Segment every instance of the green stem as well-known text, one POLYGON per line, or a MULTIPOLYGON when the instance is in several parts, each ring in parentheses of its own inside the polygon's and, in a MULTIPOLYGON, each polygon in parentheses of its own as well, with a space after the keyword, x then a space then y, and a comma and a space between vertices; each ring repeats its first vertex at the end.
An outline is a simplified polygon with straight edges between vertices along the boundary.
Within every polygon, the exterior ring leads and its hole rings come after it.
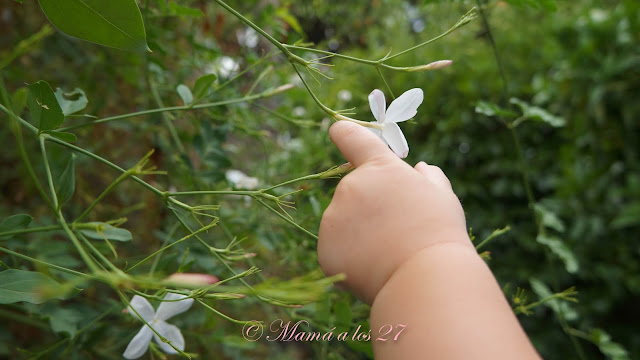
POLYGON ((383 81, 393 99, 395 99, 396 98, 391 88, 383 74, 379 66, 376 69, 379 75, 383 81))
POLYGON ((490 241, 495 238, 509 231, 510 231, 510 227, 506 226, 505 228, 499 229, 494 231, 485 239, 481 242, 475 247, 476 251, 478 251, 490 241))
POLYGON ((475 18, 474 13, 475 9, 472 9, 464 15, 458 22, 449 29, 443 33, 431 39, 417 45, 395 54, 390 56, 387 56, 381 60, 385 61, 392 59, 410 52, 429 44, 434 42, 446 36, 458 28, 466 24, 474 18, 475 18))
POLYGON ((112 270, 113 271, 117 273, 122 273, 120 269, 118 268, 112 263, 83 235, 79 234, 79 236, 87 247, 93 252, 98 259, 102 261, 102 263, 112 270))
POLYGON ((337 112, 324 105, 317 97, 313 91, 311 89, 304 78, 298 70, 296 65, 292 63, 292 65, 299 78, 300 78, 303 84, 318 106, 329 115, 334 118, 336 114, 337 114, 337 112))
POLYGON ((516 131, 514 127, 508 126, 515 146, 522 178, 523 184, 527 198, 528 204, 531 210, 534 214, 534 218, 536 222, 537 227, 540 228, 541 226, 541 220, 535 210, 534 206, 536 201, 530 184, 528 168, 525 161, 522 149, 519 138, 516 131))
POLYGON ((308 180, 318 179, 321 177, 322 173, 315 173, 317 174, 313 174, 304 176, 286 181, 261 190, 259 191, 264 192, 269 191, 276 188, 292 184, 298 182, 308 180))
MULTIPOLYGON (((185 155, 185 148, 183 144, 173 123, 175 117, 169 112, 162 112, 161 114, 164 122, 169 132, 171 138, 177 147, 181 155, 185 155)), ((156 87, 149 77, 147 71, 147 83, 151 94, 156 103, 159 108, 165 108, 165 106, 156 87)), ((192 104, 187 105, 192 107, 192 104)))
POLYGON ((187 111, 195 109, 202 109, 250 101, 272 95, 272 91, 265 91, 265 92, 234 99, 230 99, 222 101, 207 103, 185 106, 161 107, 163 108, 150 109, 131 113, 108 117, 84 123, 63 127, 56 130, 67 131, 78 128, 124 119, 139 116, 165 112, 182 111, 187 111))
POLYGON ((195 299, 196 301, 206 308, 218 315, 232 322, 237 324, 244 325, 250 322, 251 321, 243 321, 234 319, 224 314, 210 306, 200 299, 195 299))
POLYGON ((81 277, 92 279, 97 279, 97 277, 87 274, 70 269, 33 258, 28 256, 11 250, 0 246, 0 252, 4 252, 31 262, 46 266, 50 268, 81 277))
POLYGON ((22 234, 41 232, 43 232, 55 230, 60 230, 63 228, 59 225, 49 225, 51 226, 36 227, 23 229, 19 229, 2 232, 0 232, 0 238, 7 236, 22 234))
POLYGON ((282 45, 288 49, 301 50, 309 52, 316 53, 339 58, 354 62, 360 63, 373 66, 386 66, 383 64, 381 64, 379 60, 368 60, 341 54, 318 49, 298 46, 292 45, 284 44, 282 45))
MULTIPOLYGON (((46 137, 47 140, 58 144, 73 150, 84 155, 94 159, 103 164, 122 173, 126 173, 126 170, 115 164, 93 153, 69 143, 47 135, 41 135, 46 137)), ((135 176, 131 176, 131 178, 159 196, 163 198, 163 192, 139 178, 135 176)))
MULTIPOLYGON (((24 143, 21 129, 19 125, 20 121, 19 117, 11 110, 8 109, 0 104, 0 108, 7 114, 12 121, 10 122, 9 126, 17 141, 19 153, 28 173, 32 180, 37 190, 50 208, 54 209, 53 205, 50 200, 39 181, 36 175, 24 146, 24 143)), ((8 95, 1 72, 0 75, 0 91, 3 101, 7 107, 12 108, 11 100, 8 95)))
POLYGON ((264 37, 275 46, 284 54, 286 55, 289 61, 293 63, 296 62, 302 64, 308 64, 308 62, 289 51, 285 46, 274 38, 273 37, 240 13, 224 2, 220 0, 215 0, 217 3, 235 16, 243 22, 252 28, 264 37))
POLYGON ((299 50, 335 57, 350 61, 378 67, 383 67, 391 70, 402 71, 408 71, 411 67, 396 67, 385 64, 384 61, 400 56, 436 41, 446 36, 458 28, 464 25, 474 18, 473 13, 474 9, 471 9, 468 13, 463 16, 457 23, 445 32, 431 39, 405 50, 391 56, 386 56, 378 60, 369 60, 318 49, 286 44, 282 44, 282 46, 288 49, 299 50))
MULTIPOLYGON (((164 247, 174 235, 177 230, 179 226, 179 223, 174 223, 174 224, 166 236, 162 243, 161 247, 164 247)), ((157 266, 162 256, 162 252, 155 257, 149 270, 149 275, 152 276, 155 272, 157 266)))
POLYGON ((255 200, 282 219, 289 223, 290 224, 308 235, 312 238, 316 240, 318 240, 318 236, 312 233, 295 222, 282 214, 276 210, 260 199, 256 198, 255 199, 255 200))
POLYGON ((188 239, 217 225, 217 219, 213 221, 208 225, 204 226, 194 232, 192 232, 180 239, 174 242, 163 247, 151 254, 146 257, 137 263, 126 271, 129 272, 140 265, 153 257, 178 244, 188 239))
POLYGON ((54 187, 54 183, 52 177, 52 173, 50 169, 49 162, 47 157, 45 145, 44 138, 40 137, 39 139, 39 143, 43 160, 48 184, 51 195, 52 203, 55 211, 58 211, 59 206, 56 192, 54 187))
POLYGON ((45 146, 45 138, 40 136, 39 141, 47 179, 51 193, 52 201, 55 209, 56 217, 63 230, 71 240, 74 245, 87 266, 95 273, 99 270, 97 266, 82 246, 77 238, 66 222, 61 211, 54 185, 45 146))
POLYGON ((478 11, 482 20, 484 28, 485 28, 488 40, 489 40, 500 75, 502 81, 503 91, 504 100, 508 99, 508 85, 506 76, 500 54, 489 23, 488 18, 484 10, 485 4, 480 0, 476 0, 478 7, 478 11))
POLYGON ((73 223, 80 221, 90 213, 93 208, 113 189, 124 180, 131 175, 131 170, 127 170, 122 174, 105 189, 90 205, 82 214, 75 219, 73 223))

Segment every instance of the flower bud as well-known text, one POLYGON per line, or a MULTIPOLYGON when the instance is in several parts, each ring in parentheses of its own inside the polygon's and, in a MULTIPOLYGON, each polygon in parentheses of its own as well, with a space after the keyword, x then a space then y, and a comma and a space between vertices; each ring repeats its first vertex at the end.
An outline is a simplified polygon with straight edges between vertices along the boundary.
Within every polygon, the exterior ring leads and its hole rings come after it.
POLYGON ((421 71, 426 71, 437 70, 442 69, 448 67, 452 64, 452 60, 440 60, 428 64, 409 68, 406 70, 410 72, 421 71))
POLYGON ((182 285, 186 285, 195 287, 204 286, 210 285, 218 282, 220 280, 218 278, 212 275, 199 273, 174 273, 165 280, 172 283, 177 283, 182 285))
POLYGON ((265 91, 264 96, 270 96, 286 91, 295 87, 294 84, 289 84, 280 85, 274 89, 265 91))

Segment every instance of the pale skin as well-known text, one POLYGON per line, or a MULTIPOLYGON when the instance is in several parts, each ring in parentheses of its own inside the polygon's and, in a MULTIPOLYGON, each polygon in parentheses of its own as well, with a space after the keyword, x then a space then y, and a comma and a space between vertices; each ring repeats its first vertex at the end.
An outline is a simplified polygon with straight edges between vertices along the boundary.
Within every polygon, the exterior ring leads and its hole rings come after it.
POLYGON ((326 275, 344 273, 347 279, 341 284, 371 306, 371 339, 376 360, 397 359, 540 359, 512 311, 490 269, 478 255, 468 236, 465 215, 446 175, 437 167, 421 162, 412 167, 399 158, 375 135, 360 125, 339 120, 329 131, 330 138, 355 169, 340 181, 330 204, 323 216, 319 231, 318 254, 320 264, 326 275), (384 341, 377 340, 381 327, 385 333, 390 325, 394 327, 384 341), (393 338, 400 329, 399 323, 406 326, 395 342, 393 338))

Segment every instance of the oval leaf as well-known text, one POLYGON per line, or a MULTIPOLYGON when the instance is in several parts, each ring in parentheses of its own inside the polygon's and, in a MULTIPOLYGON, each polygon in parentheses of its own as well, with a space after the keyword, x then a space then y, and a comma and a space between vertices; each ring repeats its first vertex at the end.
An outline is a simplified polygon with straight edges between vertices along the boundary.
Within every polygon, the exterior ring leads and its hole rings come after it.
POLYGON ((64 93, 61 88, 57 88, 55 95, 61 108, 64 115, 66 116, 77 112, 84 109, 88 105, 88 100, 83 90, 76 88, 70 93, 64 93))
MULTIPOLYGON (((0 233, 15 230, 24 229, 30 224, 33 219, 32 217, 26 214, 18 214, 7 217, 0 222, 0 233)), ((4 236, 0 236, 0 240, 10 239, 14 235, 6 235, 4 236)))
POLYGON ((131 233, 127 230, 122 228, 118 228, 113 226, 106 223, 98 222, 93 222, 85 224, 95 228, 90 229, 81 229, 80 232, 86 236, 93 239, 101 240, 126 241, 130 241, 132 237, 131 233))
POLYGON ((48 83, 42 80, 32 84, 28 85, 27 104, 34 123, 36 124, 40 131, 52 130, 60 126, 64 120, 64 116, 53 91, 48 83))
POLYGON ((39 0, 40 6, 50 22, 62 32, 68 35, 109 47, 130 50, 150 51, 146 41, 145 29, 140 11, 135 0, 39 0))
POLYGON ((72 133, 67 132, 55 131, 48 131, 44 133, 46 133, 50 135, 51 136, 66 142, 73 142, 77 141, 77 137, 72 133))
MULTIPOLYGON (((49 289, 59 288, 60 284, 52 279, 39 272, 11 269, 0 272, 0 304, 9 304, 23 301, 36 304, 41 303, 52 297, 44 295, 50 293, 49 289)), ((52 296, 61 299, 59 295, 52 296)))
POLYGON ((27 97, 27 88, 25 87, 20 87, 13 93, 12 97, 13 109, 16 114, 19 115, 21 114, 23 110, 26 105, 27 97))
POLYGON ((207 95, 208 90, 217 79, 217 76, 214 74, 208 74, 202 76, 196 80, 194 87, 194 91, 193 92, 196 99, 200 99, 207 95))
POLYGON ((193 102, 193 94, 192 94, 190 89, 185 85, 181 84, 177 86, 177 91, 183 102, 185 106, 191 105, 193 102))
POLYGON ((563 118, 554 115, 539 107, 531 105, 517 98, 511 98, 510 101, 513 104, 517 105, 521 110, 523 114, 523 117, 534 120, 544 122, 554 127, 561 127, 565 126, 566 122, 563 118))

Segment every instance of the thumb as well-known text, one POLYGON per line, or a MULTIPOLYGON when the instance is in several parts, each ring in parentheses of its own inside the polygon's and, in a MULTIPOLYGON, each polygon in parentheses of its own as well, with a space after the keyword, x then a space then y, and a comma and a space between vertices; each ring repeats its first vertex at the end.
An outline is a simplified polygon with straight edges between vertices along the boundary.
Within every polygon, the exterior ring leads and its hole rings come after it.
POLYGON ((356 167, 358 167, 368 162, 381 160, 386 158, 393 159, 399 159, 385 143, 372 132, 360 125, 346 121, 339 121, 333 124, 329 130, 329 137, 347 160, 356 167))

